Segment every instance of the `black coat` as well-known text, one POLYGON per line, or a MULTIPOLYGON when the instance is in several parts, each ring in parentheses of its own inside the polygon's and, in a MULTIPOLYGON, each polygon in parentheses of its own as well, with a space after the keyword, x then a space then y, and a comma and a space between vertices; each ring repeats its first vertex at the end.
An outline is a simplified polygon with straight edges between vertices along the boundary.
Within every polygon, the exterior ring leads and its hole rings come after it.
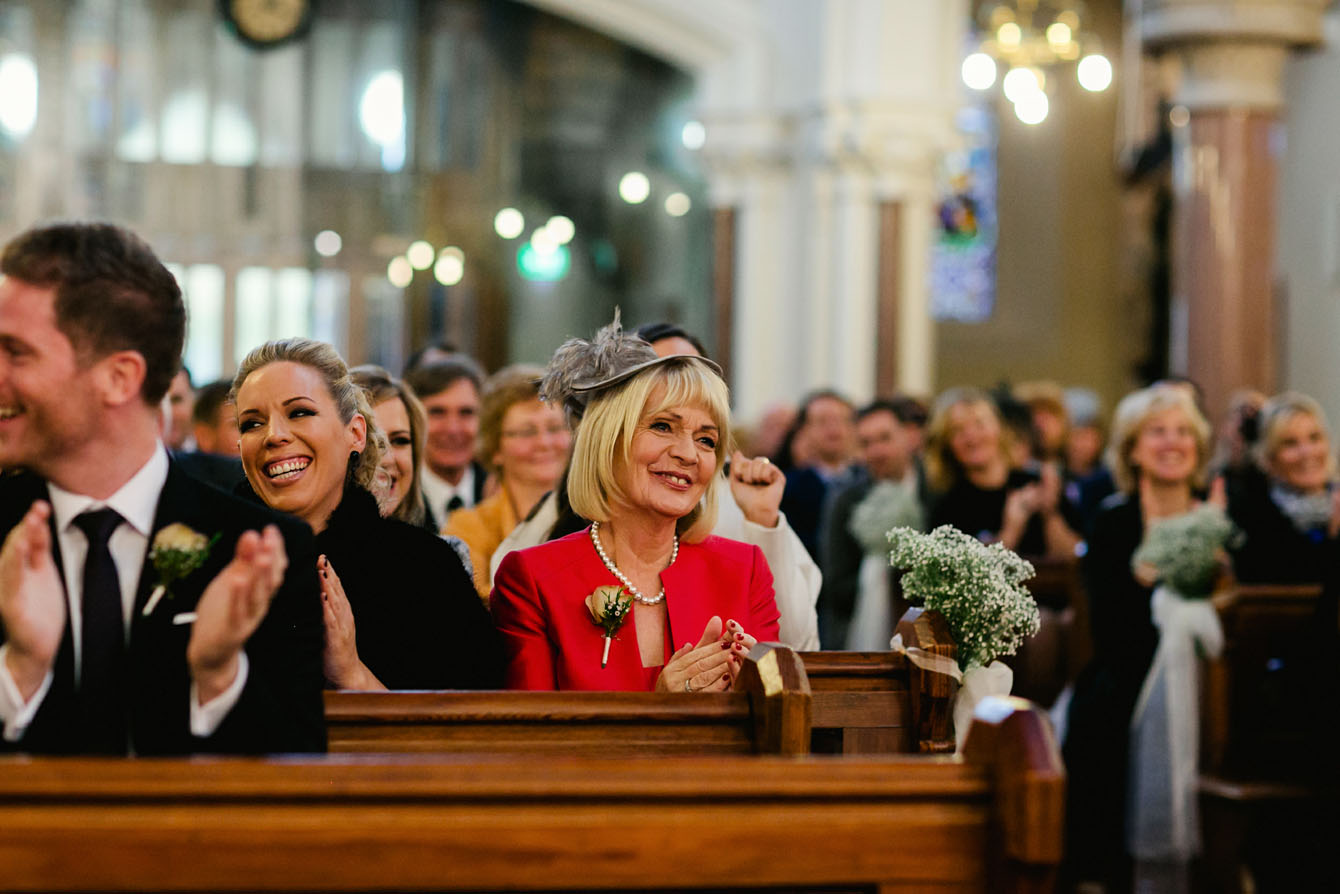
POLYGON ((1124 835, 1127 797, 1130 725, 1135 703, 1157 648, 1158 634, 1151 617, 1152 590, 1135 580, 1130 561, 1145 533, 1139 498, 1120 494, 1106 500, 1095 518, 1084 562, 1084 575, 1089 604, 1094 657, 1075 682, 1069 712, 1064 754, 1068 771, 1067 858, 1079 878, 1105 879, 1120 887, 1129 872, 1124 835))
POLYGON ((1237 476, 1228 490, 1228 513, 1243 535, 1242 543, 1231 551, 1235 576, 1243 583, 1279 583, 1316 584, 1324 581, 1336 559, 1337 542, 1323 529, 1308 533, 1299 530, 1270 497, 1268 479, 1263 475, 1237 476))
MULTIPOLYGON (((930 511, 929 530, 947 524, 986 542, 997 538, 1003 525, 1004 507, 1009 494, 1036 482, 1037 477, 1019 469, 1012 469, 1003 487, 983 490, 963 477, 935 500, 930 511)), ((1044 523, 1041 513, 1034 513, 1029 519, 1014 551, 1025 556, 1044 556, 1047 551, 1044 523)), ((1080 523, 1075 509, 1068 500, 1062 499, 1059 508, 1064 521, 1073 530, 1078 530, 1080 523)))
POLYGON ((481 689, 502 688, 503 658, 499 637, 456 552, 441 538, 420 528, 394 519, 382 519, 372 496, 361 488, 350 487, 317 540, 318 551, 326 555, 341 582, 352 609, 360 659, 388 689, 481 689))
MULTIPOLYGON (((139 583, 129 636, 127 717, 131 748, 138 755, 209 753, 252 754, 325 750, 325 727, 321 692, 323 627, 315 565, 315 549, 310 529, 288 517, 246 502, 192 478, 172 462, 157 507, 153 532, 179 521, 206 536, 220 535, 203 566, 172 586, 172 598, 164 598, 147 618, 141 611, 159 580, 147 556, 139 583), (237 539, 245 530, 257 530, 270 523, 280 526, 289 562, 287 573, 261 624, 245 645, 250 670, 240 697, 213 735, 206 738, 192 736, 189 726, 190 677, 185 655, 192 625, 173 623, 175 617, 193 611, 205 587, 233 557, 237 539)), ((83 729, 76 712, 79 695, 74 686, 72 633, 68 619, 51 686, 23 737, 16 743, 0 743, 0 749, 49 754, 125 751, 108 747, 97 730, 83 729)), ((45 480, 23 473, 0 481, 0 539, 8 534, 37 499, 49 499, 45 480)), ((53 521, 52 541, 57 569, 62 565, 53 521)))

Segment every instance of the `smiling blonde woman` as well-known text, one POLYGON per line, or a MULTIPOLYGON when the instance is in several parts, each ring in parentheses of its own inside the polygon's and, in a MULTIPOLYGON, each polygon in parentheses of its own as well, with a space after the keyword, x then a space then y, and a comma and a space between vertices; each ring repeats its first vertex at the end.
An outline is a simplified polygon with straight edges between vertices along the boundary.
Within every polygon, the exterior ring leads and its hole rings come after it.
POLYGON ((430 532, 394 518, 383 518, 369 488, 379 468, 380 434, 364 391, 352 381, 345 363, 331 345, 303 338, 268 342, 249 353, 233 380, 243 465, 251 491, 266 504, 306 521, 316 535, 325 627, 324 664, 328 685, 348 689, 410 689, 495 688, 500 681, 501 661, 496 634, 451 546, 430 532))
POLYGON ((1231 517, 1246 535, 1232 556, 1235 573, 1242 582, 1281 583, 1320 583, 1334 560, 1340 526, 1340 489, 1335 485, 1336 463, 1329 427, 1322 407, 1312 398, 1296 392, 1287 392, 1268 399, 1259 413, 1259 436, 1255 452, 1259 471, 1238 476, 1230 482, 1228 508, 1231 517))
POLYGON ((648 690, 685 692, 730 690, 742 656, 758 640, 777 640, 778 615, 769 568, 759 548, 709 535, 715 522, 720 467, 730 438, 728 392, 714 363, 689 354, 658 357, 644 341, 623 335, 616 320, 591 342, 572 339, 557 352, 542 387, 545 397, 579 418, 567 488, 574 512, 593 521, 587 529, 535 547, 509 553, 498 568, 490 606, 506 650, 508 687, 527 689, 648 690), (591 600, 607 586, 621 593, 622 609, 602 625, 591 600))

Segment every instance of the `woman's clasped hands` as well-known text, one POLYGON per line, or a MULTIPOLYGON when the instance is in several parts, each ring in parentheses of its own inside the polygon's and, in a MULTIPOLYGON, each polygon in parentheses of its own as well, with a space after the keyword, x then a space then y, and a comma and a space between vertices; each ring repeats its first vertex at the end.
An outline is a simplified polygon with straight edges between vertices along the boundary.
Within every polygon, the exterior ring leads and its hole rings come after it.
POLYGON ((725 692, 733 688, 744 658, 757 642, 756 638, 746 632, 738 622, 728 619, 723 626, 720 616, 713 616, 708 622, 697 645, 686 643, 675 652, 666 663, 656 683, 656 690, 666 692, 725 692))

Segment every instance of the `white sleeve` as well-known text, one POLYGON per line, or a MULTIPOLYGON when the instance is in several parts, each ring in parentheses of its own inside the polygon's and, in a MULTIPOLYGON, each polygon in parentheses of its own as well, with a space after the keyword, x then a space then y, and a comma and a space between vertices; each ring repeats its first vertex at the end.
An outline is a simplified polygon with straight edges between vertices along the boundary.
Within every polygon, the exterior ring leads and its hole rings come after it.
POLYGON ((234 680, 226 690, 204 705, 200 704, 196 684, 192 683, 190 691, 190 727, 192 735, 203 738, 212 735, 218 728, 239 699, 248 676, 249 664, 246 653, 242 651, 239 656, 238 670, 234 680))
POLYGON ((763 553, 774 576, 775 597, 779 613, 779 637, 783 643, 798 651, 811 651, 820 649, 816 606, 822 582, 820 570, 781 512, 775 527, 767 528, 746 519, 727 493, 720 501, 718 521, 713 534, 757 546, 763 553))
POLYGON ((34 717, 50 687, 54 678, 54 672, 49 669, 42 683, 32 697, 25 703, 7 667, 8 644, 0 645, 0 720, 3 724, 3 737, 5 741, 16 742, 21 738, 34 717))

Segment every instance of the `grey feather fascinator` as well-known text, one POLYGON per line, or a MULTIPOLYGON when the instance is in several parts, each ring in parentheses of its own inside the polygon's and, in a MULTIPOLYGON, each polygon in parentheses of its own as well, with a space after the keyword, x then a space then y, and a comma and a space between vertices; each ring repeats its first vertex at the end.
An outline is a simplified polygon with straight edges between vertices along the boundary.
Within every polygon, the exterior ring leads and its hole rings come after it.
POLYGON ((550 362, 540 383, 540 396, 542 400, 563 406, 570 425, 580 419, 592 397, 625 381, 645 369, 666 362, 700 361, 721 376, 721 368, 712 361, 692 355, 673 355, 660 358, 650 345, 640 337, 623 332, 619 311, 616 307, 613 321, 600 329, 592 340, 571 337, 558 348, 550 362))

